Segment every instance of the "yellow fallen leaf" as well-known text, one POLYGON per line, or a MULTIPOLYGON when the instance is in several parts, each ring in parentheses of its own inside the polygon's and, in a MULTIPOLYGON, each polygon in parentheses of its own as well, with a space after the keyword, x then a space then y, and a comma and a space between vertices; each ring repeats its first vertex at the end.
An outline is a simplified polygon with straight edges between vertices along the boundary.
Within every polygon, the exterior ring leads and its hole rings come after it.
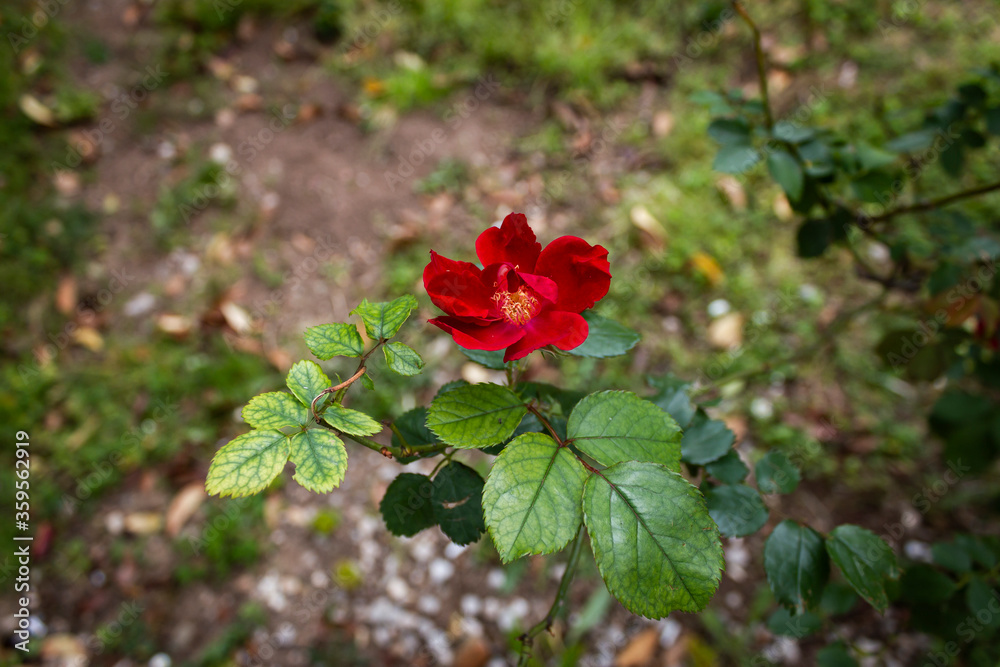
POLYGON ((74 341, 93 352, 97 352, 103 349, 104 344, 103 339, 99 332, 95 329, 91 327, 80 327, 73 331, 73 337, 74 341))
POLYGON ((661 244, 666 241, 667 233, 662 225, 649 211, 644 205, 634 205, 630 211, 630 219, 633 225, 647 233, 655 240, 661 244))
POLYGON ((693 254, 691 258, 691 262, 696 272, 706 278, 712 285, 716 285, 722 282, 725 276, 723 271, 715 259, 709 254, 700 251, 693 254))
POLYGON ((384 83, 378 79, 370 78, 365 78, 363 82, 363 88, 367 94, 374 97, 382 94, 385 89, 384 83))
POLYGON ((166 512, 166 534, 174 538, 203 502, 207 496, 202 482, 192 482, 186 486, 173 498, 166 512))
POLYGON ((740 345, 742 342, 744 318, 740 313, 729 313, 711 322, 707 330, 707 339, 712 346, 721 349, 728 349, 740 345))
POLYGON ((615 667, 644 667, 651 664, 659 643, 659 632, 654 628, 648 628, 633 637, 617 656, 614 663, 615 667))
POLYGON ((52 111, 33 96, 29 94, 23 94, 19 99, 19 107, 25 115, 38 124, 50 127, 54 127, 57 125, 55 117, 52 111))

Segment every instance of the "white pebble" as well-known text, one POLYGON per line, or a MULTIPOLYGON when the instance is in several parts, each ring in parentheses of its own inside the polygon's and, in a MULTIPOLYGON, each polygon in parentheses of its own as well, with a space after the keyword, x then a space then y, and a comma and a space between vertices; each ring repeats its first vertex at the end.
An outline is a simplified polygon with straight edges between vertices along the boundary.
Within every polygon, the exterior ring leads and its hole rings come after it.
POLYGON ((726 299, 716 299, 709 303, 707 309, 708 315, 713 318, 716 318, 726 314, 731 311, 731 305, 726 299))
POLYGON ((464 595, 461 599, 460 606, 463 614, 468 617, 477 616, 482 610, 482 603, 480 599, 473 595, 464 595))
POLYGON ((444 555, 449 559, 453 560, 463 553, 468 547, 468 545, 461 546, 454 543, 449 543, 446 547, 444 551, 444 555))
POLYGON ((453 576, 455 568, 451 562, 441 558, 436 558, 429 564, 429 575, 432 583, 439 584, 448 580, 453 576))
POLYGON ((441 610, 441 603, 437 598, 430 596, 424 594, 417 602, 417 607, 420 612, 429 615, 436 615, 441 610))
POLYGON ((386 587, 386 594, 392 599, 398 602, 403 602, 409 597, 410 591, 409 587, 405 581, 398 577, 394 577, 387 582, 386 587))
POLYGON ((171 657, 164 653, 158 653, 150 658, 148 665, 150 667, 170 667, 172 663, 171 657))
POLYGON ((506 582, 506 574, 502 569, 496 568, 488 573, 486 581, 488 586, 493 589, 498 589, 504 586, 506 582))

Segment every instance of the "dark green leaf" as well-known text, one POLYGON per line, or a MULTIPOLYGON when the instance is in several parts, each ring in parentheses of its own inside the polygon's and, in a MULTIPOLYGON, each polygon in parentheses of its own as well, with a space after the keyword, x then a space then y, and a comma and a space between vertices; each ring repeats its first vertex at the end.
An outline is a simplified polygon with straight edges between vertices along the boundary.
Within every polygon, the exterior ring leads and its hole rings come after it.
POLYGON ((613 320, 588 312, 583 315, 588 323, 589 331, 587 338, 581 345, 568 351, 571 355, 586 357, 603 358, 617 356, 624 354, 635 346, 640 339, 639 334, 613 320))
POLYGON ((768 517, 768 511, 757 491, 743 484, 736 485, 722 485, 711 488, 704 494, 709 512, 722 534, 728 537, 740 537, 754 533, 766 524, 768 517))
POLYGON ((499 443, 510 437, 528 410, 522 399, 505 387, 488 383, 458 387, 435 397, 430 406, 426 424, 444 443, 461 448, 480 448, 499 443))
POLYGON ((768 154, 767 163, 770 174, 781 187, 791 201, 798 201, 803 196, 804 176, 801 165, 793 156, 785 151, 778 150, 768 154))
POLYGON ((774 125, 772 134, 776 139, 794 144, 800 144, 808 141, 816 136, 816 132, 813 128, 807 127, 791 121, 778 121, 774 125))
POLYGON ((778 524, 765 543, 764 552, 764 567, 770 587, 778 602, 800 613, 818 601, 829 577, 829 558, 825 550, 822 536, 811 528, 787 519, 778 524))
POLYGON ((720 118, 712 121, 709 126, 707 131, 709 136, 722 145, 732 145, 747 146, 750 142, 750 127, 743 119, 736 119, 720 118))
POLYGON ((781 607, 771 615, 767 622, 767 627, 773 634, 798 639, 802 639, 818 631, 822 626, 822 620, 812 612, 806 611, 801 614, 793 615, 787 608, 781 607))
POLYGON ((985 111, 986 126, 988 131, 995 136, 1000 136, 1000 106, 990 108, 985 111))
POLYGON ((355 324, 347 323, 331 323, 312 327, 306 330, 304 337, 306 344, 316 357, 322 360, 327 360, 337 356, 358 357, 364 352, 364 344, 355 324))
POLYGON ((648 383, 654 388, 659 389, 658 393, 652 396, 649 400, 659 406, 672 416, 682 429, 686 429, 695 415, 696 409, 690 398, 688 391, 690 384, 672 375, 668 375, 661 378, 649 378, 648 383))
POLYGON ((735 440, 735 434, 720 420, 712 420, 703 410, 698 409, 689 427, 684 431, 681 442, 681 457, 683 461, 696 465, 702 465, 718 459, 725 455, 731 448, 735 440))
POLYGON ((1000 628, 1000 614, 997 609, 1000 592, 980 576, 973 576, 970 580, 966 590, 965 599, 969 613, 987 628, 992 629, 1000 628))
POLYGON ((858 600, 858 596, 853 589, 847 584, 837 581, 828 582, 824 590, 820 602, 820 607, 823 611, 831 616, 837 616, 849 613, 854 607, 858 600))
POLYGON ((986 92, 981 85, 973 83, 965 84, 958 87, 959 95, 963 103, 973 106, 982 106, 985 102, 987 98, 986 92))
POLYGON ((693 612, 703 609, 718 587, 724 558, 718 532, 707 512, 702 495, 681 476, 662 465, 631 461, 617 464, 589 477, 584 489, 583 504, 584 517, 598 567, 611 593, 630 611, 651 618, 661 618, 675 610, 693 612))
POLYGON ((380 512, 389 531, 396 536, 412 536, 425 529, 436 525, 435 513, 432 501, 432 482, 426 475, 412 473, 400 473, 388 487, 379 507, 380 512))
POLYGON ((817 667, 858 667, 858 662, 852 657, 845 644, 841 641, 837 641, 819 650, 816 657, 817 667))
POLYGON ((968 572, 972 569, 971 555, 961 546, 954 543, 947 543, 941 542, 932 545, 932 553, 935 563, 953 572, 961 574, 968 572))
POLYGON ((924 604, 939 604, 949 599, 957 589, 956 585, 948 576, 936 569, 926 564, 915 564, 904 571, 900 580, 900 589, 903 599, 911 603, 924 604))
POLYGON ((744 480, 749 472, 749 469, 735 450, 730 449, 724 456, 705 465, 705 471, 720 481, 729 484, 739 484, 744 480))
POLYGON ((958 141, 954 141, 942 151, 939 158, 942 167, 946 174, 953 177, 957 177, 961 174, 964 163, 964 151, 963 144, 958 141))
POLYGON ((854 178, 851 183, 852 188, 856 196, 862 201, 870 203, 883 203, 891 201, 895 196, 894 190, 895 180, 891 175, 881 171, 871 171, 854 178))
POLYGON ((434 479, 432 486, 432 497, 435 519, 447 537, 460 546, 477 541, 485 529, 482 504, 482 496, 484 481, 476 471, 463 464, 453 461, 440 470, 434 479))
POLYGON ((926 150, 932 146, 939 132, 934 129, 924 129, 899 136, 892 140, 886 143, 885 147, 889 150, 901 153, 911 153, 926 150))
POLYGON ((748 171, 761 160, 761 152, 752 146, 732 145, 725 145, 720 148, 713 162, 713 169, 722 173, 735 174, 741 174, 748 171))
POLYGON ((868 171, 892 164, 898 159, 896 155, 874 147, 865 142, 856 142, 855 149, 859 165, 863 171, 868 171))
POLYGON ((770 450, 757 463, 755 467, 755 474, 758 486, 761 492, 766 494, 777 493, 793 493, 801 478, 799 471, 791 462, 784 453, 776 450, 770 450))
POLYGON ((873 532, 851 524, 844 524, 836 528, 830 533, 826 542, 827 550, 832 560, 840 569, 848 582, 858 594, 881 613, 888 607, 888 599, 885 589, 886 579, 899 577, 895 555, 889 546, 873 532))
POLYGON ((807 219, 799 227, 796 238, 798 256, 804 258, 813 258, 821 256, 833 241, 830 221, 826 219, 807 219))
POLYGON ((505 354, 505 350, 490 351, 466 349, 460 347, 460 349, 465 356, 471 360, 489 369, 496 370, 502 370, 506 367, 503 358, 505 354))

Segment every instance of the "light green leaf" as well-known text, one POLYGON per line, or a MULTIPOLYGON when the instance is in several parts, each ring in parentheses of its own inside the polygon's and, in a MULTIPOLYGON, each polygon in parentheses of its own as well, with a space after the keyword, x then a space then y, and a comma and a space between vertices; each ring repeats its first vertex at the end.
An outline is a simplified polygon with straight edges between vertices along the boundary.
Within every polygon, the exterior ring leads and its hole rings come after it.
POLYGON ((363 412, 350 409, 338 404, 334 404, 327 407, 322 414, 323 419, 331 426, 341 432, 358 436, 367 436, 376 434, 382 430, 382 425, 363 412))
POLYGON ((829 561, 822 536, 811 528, 787 519, 777 525, 765 543, 764 552, 764 567, 770 587, 778 602, 801 613, 818 601, 829 577, 829 561))
MULTIPOLYGON (((330 380, 317 363, 307 360, 302 360, 293 365, 286 378, 286 384, 291 391, 307 408, 318 394, 331 386, 330 380)), ((317 410, 321 407, 323 402, 317 404, 317 410)))
POLYGON ((675 471, 680 471, 680 430, 673 418, 656 405, 630 392, 622 391, 604 391, 588 395, 577 403, 568 420, 567 436, 578 449, 603 465, 608 466, 624 461, 644 461, 662 464, 675 471))
POLYGON ((380 512, 389 531, 396 536, 412 536, 425 529, 437 525, 432 499, 432 482, 426 475, 411 473, 400 473, 389 486, 379 506, 380 512))
POLYGON ((722 173, 737 174, 745 173, 761 160, 761 152, 754 147, 734 144, 722 145, 713 162, 713 169, 722 173))
POLYGON ((418 305, 416 299, 409 294, 389 302, 370 303, 366 298, 352 313, 360 316, 364 324, 368 337, 374 340, 388 339, 394 336, 410 314, 418 305))
POLYGON ((790 201, 797 201, 801 199, 804 185, 804 176, 802 167, 792 155, 785 151, 778 150, 768 154, 767 163, 770 174, 782 188, 790 201))
POLYGON ((290 460, 296 465, 294 478, 300 485, 314 492, 325 493, 339 486, 344 477, 347 467, 347 453, 342 441, 328 430, 315 428, 294 435, 290 441, 290 460))
POLYGON ((581 345, 568 351, 568 353, 577 356, 597 358, 604 358, 618 356, 624 354, 638 343, 640 339, 639 334, 615 321, 589 312, 582 314, 588 323, 589 329, 587 338, 581 345))
POLYGON ((651 618, 661 618, 676 610, 694 613, 704 608, 718 587, 724 560, 718 530, 709 516, 702 495, 682 477, 665 466, 646 462, 622 462, 590 476, 584 488, 583 513, 598 567, 611 593, 630 611, 651 618))
POLYGON ((485 383, 457 387, 435 397, 428 410, 427 425, 444 443, 461 448, 482 448, 504 441, 510 437, 528 410, 522 400, 507 388, 495 384, 485 383))
POLYGON ((269 392, 255 397, 242 409, 242 416, 245 422, 257 429, 279 429, 283 427, 299 427, 307 425, 311 420, 308 409, 299 402, 290 394, 283 392, 269 392))
POLYGON ((561 447, 549 436, 537 433, 526 433, 512 440, 495 460, 483 491, 483 504, 486 524, 503 562, 507 563, 527 554, 545 554, 560 550, 574 537, 582 521, 581 498, 588 472, 568 447, 561 447))
POLYGON ((401 375, 407 376, 411 376, 419 374, 425 363, 418 353, 408 346, 399 342, 391 342, 384 346, 383 350, 388 367, 395 372, 401 375))
POLYGON ((881 613, 888 607, 888 599, 885 589, 886 578, 894 579, 898 577, 896 557, 891 548, 873 532, 855 525, 845 524, 832 530, 826 541, 826 546, 829 556, 840 569, 847 581, 858 594, 881 613))
POLYGON ((432 484, 432 501, 434 505, 435 521, 441 526, 442 532, 458 545, 464 545, 477 541, 485 529, 482 502, 484 482, 482 478, 474 469, 457 462, 451 462, 439 471, 432 484))
POLYGON ((768 511, 757 491, 743 484, 723 485, 711 488, 705 494, 706 502, 711 516, 718 526, 721 533, 728 537, 739 537, 751 534, 763 527, 768 518, 768 511))
POLYGON ((206 482, 206 489, 210 495, 241 497, 255 494, 267 487, 282 470, 289 457, 288 437, 279 431, 273 430, 255 430, 238 437, 221 448, 214 457, 209 470, 206 482))
POLYGON ((712 420, 703 410, 698 409, 690 426, 684 431, 681 443, 682 461, 696 465, 702 465, 716 460, 727 454, 732 446, 736 435, 720 420, 712 420))
POLYGON ((358 357, 364 352, 364 344, 355 324, 349 323, 330 323, 308 328, 303 336, 307 345, 316 357, 322 360, 327 360, 337 356, 358 357))
POLYGON ((775 493, 793 493, 801 478, 799 470, 788 458, 783 452, 776 450, 770 450, 757 463, 755 467, 755 474, 758 487, 762 493, 768 494, 775 493))

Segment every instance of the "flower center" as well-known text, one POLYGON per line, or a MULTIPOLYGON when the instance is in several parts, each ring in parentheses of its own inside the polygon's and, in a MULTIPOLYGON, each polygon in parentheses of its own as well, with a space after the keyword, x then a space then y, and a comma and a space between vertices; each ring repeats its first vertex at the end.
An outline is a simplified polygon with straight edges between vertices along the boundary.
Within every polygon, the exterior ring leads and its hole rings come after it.
POLYGON ((496 303, 506 321, 517 326, 522 326, 532 318, 538 309, 538 299, 532 295, 528 288, 522 285, 516 292, 499 291, 494 294, 492 298, 496 303))

